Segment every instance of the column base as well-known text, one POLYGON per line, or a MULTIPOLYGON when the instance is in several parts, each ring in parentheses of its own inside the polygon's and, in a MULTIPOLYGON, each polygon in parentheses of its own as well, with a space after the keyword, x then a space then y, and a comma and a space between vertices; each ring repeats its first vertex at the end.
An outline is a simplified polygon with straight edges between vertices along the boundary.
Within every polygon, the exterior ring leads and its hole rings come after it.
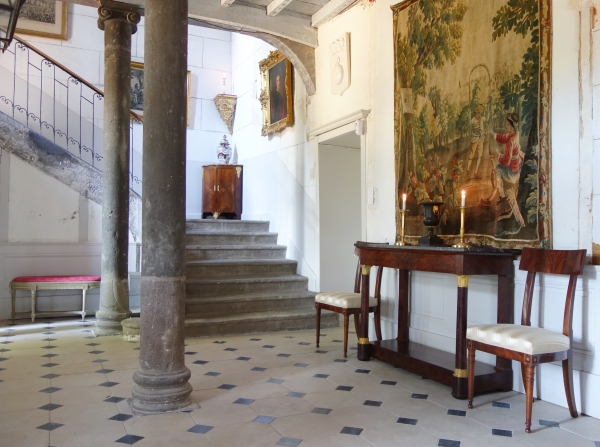
POLYGON ((121 321, 127 319, 132 314, 128 311, 124 312, 115 312, 97 311, 96 316, 97 320, 95 329, 92 330, 95 337, 104 336, 123 335, 123 328, 121 321))
POLYGON ((188 382, 191 375, 190 371, 186 366, 184 370, 174 371, 139 370, 135 372, 133 378, 136 385, 132 392, 132 398, 128 399, 128 402, 134 415, 147 415, 181 411, 198 408, 197 404, 193 403, 190 397, 193 388, 188 382))

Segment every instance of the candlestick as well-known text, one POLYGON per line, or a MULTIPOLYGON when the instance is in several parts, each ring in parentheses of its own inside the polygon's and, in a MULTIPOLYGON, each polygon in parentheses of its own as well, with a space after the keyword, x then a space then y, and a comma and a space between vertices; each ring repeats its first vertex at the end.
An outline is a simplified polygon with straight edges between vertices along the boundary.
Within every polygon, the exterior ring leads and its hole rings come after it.
MULTIPOLYGON (((460 207, 461 215, 460 237, 460 242, 451 246, 454 248, 469 248, 470 246, 469 244, 464 242, 464 229, 465 215, 466 205, 465 207, 464 205, 460 207)), ((463 190, 462 197, 462 201, 464 204, 465 198, 465 193, 463 190)))
MULTIPOLYGON (((407 245, 405 242, 405 219, 406 209, 400 210, 401 216, 401 235, 399 240, 397 237, 395 244, 397 246, 403 246, 407 245)), ((405 193, 403 198, 404 202, 404 207, 405 209, 405 195, 406 197, 405 193)))
POLYGON ((461 195, 461 207, 465 207, 466 205, 466 191, 464 190, 462 190, 461 195))
POLYGON ((407 194, 402 194, 402 211, 406 211, 406 204, 407 194))

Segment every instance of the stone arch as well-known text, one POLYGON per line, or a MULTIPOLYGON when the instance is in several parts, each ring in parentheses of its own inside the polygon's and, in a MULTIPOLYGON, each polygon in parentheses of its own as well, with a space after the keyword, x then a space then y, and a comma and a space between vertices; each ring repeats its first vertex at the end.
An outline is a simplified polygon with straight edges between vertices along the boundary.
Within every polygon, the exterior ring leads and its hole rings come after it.
POLYGON ((285 57, 290 60, 304 84, 308 95, 311 96, 316 93, 316 77, 315 48, 292 41, 288 39, 265 33, 249 32, 240 32, 260 39, 268 43, 283 53, 285 57))

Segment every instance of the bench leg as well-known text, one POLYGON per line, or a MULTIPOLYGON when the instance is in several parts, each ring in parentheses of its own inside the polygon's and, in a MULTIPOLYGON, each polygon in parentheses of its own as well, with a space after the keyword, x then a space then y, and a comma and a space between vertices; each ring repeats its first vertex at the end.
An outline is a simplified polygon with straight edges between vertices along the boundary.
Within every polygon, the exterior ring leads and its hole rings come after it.
POLYGON ((31 301, 32 299, 31 308, 31 317, 33 323, 35 320, 35 315, 37 304, 37 287, 33 286, 31 289, 31 301))
POLYGON ((86 300, 87 290, 88 290, 85 286, 82 290, 82 310, 81 314, 82 318, 82 322, 85 321, 86 311, 85 312, 86 306, 86 300))
POLYGON ((11 285, 10 290, 11 290, 11 294, 12 314, 12 321, 14 324, 15 320, 15 316, 16 296, 16 291, 11 285))

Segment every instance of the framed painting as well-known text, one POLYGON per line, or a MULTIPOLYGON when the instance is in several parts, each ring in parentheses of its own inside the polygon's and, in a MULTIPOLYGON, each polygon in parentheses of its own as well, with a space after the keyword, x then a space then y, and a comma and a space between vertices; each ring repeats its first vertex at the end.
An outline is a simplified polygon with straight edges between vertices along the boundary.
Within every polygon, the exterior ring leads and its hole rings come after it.
MULTIPOLYGON (((139 116, 143 116, 144 91, 144 63, 132 62, 131 64, 130 87, 131 103, 130 110, 139 115, 139 116)), ((190 112, 191 108, 191 71, 187 70, 187 75, 187 126, 190 126, 190 122, 191 116, 190 112)))
POLYGON ((394 113, 396 192, 396 233, 400 233, 401 204, 403 194, 407 194, 405 231, 411 243, 424 233, 422 201, 442 202, 438 232, 448 245, 459 241, 461 192, 466 191, 465 240, 473 246, 491 246, 500 248, 551 247, 550 134, 551 0, 407 0, 392 7, 393 15, 395 71, 394 113))
POLYGON ((259 66, 261 74, 262 84, 262 90, 260 98, 263 115, 262 135, 265 136, 279 131, 294 124, 293 82, 293 75, 292 66, 289 60, 279 51, 272 51, 266 59, 260 61, 259 66))
POLYGON ((15 33, 20 34, 25 34, 43 37, 67 40, 67 2, 48 0, 27 0, 21 8, 15 33))

